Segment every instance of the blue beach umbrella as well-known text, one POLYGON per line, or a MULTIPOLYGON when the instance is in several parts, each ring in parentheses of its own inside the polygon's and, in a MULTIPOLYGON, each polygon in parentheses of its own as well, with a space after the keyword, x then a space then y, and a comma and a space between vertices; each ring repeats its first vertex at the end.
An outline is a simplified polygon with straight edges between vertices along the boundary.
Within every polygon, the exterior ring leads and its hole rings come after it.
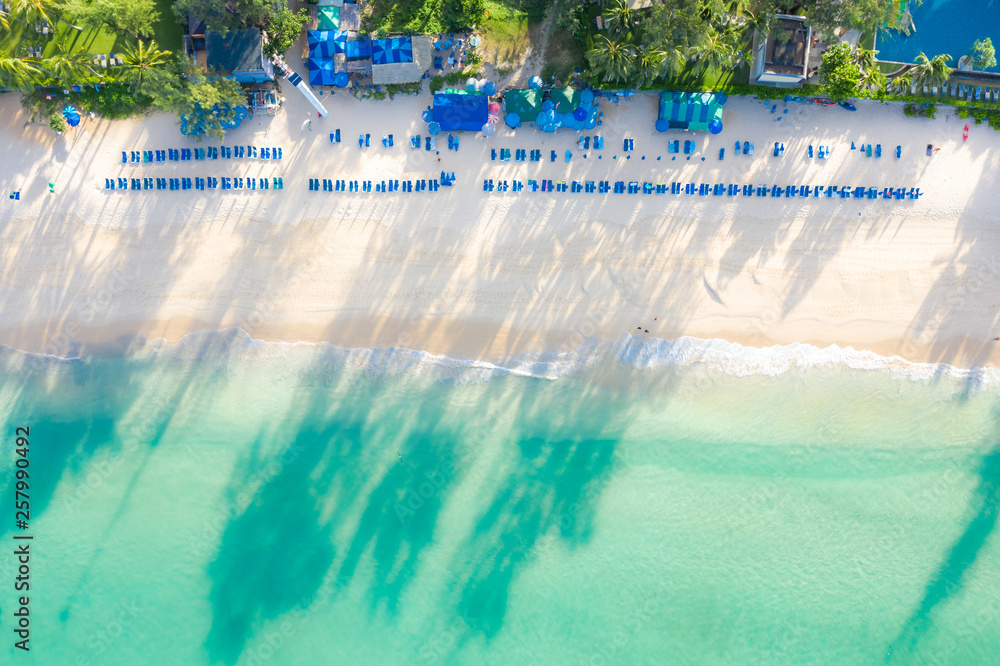
POLYGON ((585 105, 593 103, 594 96, 593 91, 589 89, 586 89, 581 92, 581 103, 585 105))
POLYGON ((63 109, 63 114, 67 122, 70 127, 75 127, 79 125, 81 118, 74 106, 68 106, 63 109))
POLYGON ((491 81, 486 81, 482 87, 482 92, 489 96, 494 96, 497 92, 497 87, 495 83, 491 81))
POLYGON ((659 132, 666 132, 669 128, 669 121, 661 118, 662 119, 657 119, 655 125, 655 129, 659 132))
POLYGON ((508 126, 512 128, 518 128, 521 124, 521 120, 520 115, 514 112, 511 112, 505 115, 505 121, 508 126))
POLYGON ((711 134, 718 134, 722 132, 723 126, 722 122, 718 119, 713 119, 709 124, 709 130, 711 134))
POLYGON ((495 132, 495 125, 492 123, 487 123, 483 125, 481 130, 484 136, 493 136, 495 132))
POLYGON ((422 113, 422 117, 424 121, 429 123, 433 121, 433 111, 430 107, 422 113))
POLYGON ((553 109, 554 109, 555 105, 551 100, 545 100, 542 105, 542 110, 545 111, 549 111, 553 109))
POLYGON ((466 83, 466 90, 471 92, 477 90, 478 80, 474 78, 470 77, 466 83))
POLYGON ((345 72, 340 72, 335 75, 334 80, 334 84, 338 87, 346 87, 349 82, 349 75, 345 72))
POLYGON ((587 115, 587 110, 584 108, 576 108, 572 113, 573 118, 578 121, 582 121, 586 119, 587 115))
POLYGON ((441 130, 440 124, 436 122, 432 122, 428 124, 428 130, 427 130, 430 135, 436 135, 440 134, 441 130))
POLYGON ((543 83, 542 79, 538 76, 533 76, 529 81, 529 88, 537 89, 542 87, 543 83))

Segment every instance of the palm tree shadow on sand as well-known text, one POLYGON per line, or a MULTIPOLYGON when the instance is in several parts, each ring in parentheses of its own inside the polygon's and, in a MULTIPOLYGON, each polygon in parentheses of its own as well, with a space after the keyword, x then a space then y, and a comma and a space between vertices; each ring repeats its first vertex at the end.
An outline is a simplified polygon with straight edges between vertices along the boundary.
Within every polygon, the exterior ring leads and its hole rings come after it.
POLYGON ((914 652, 920 639, 931 626, 933 613, 936 607, 961 593, 963 579, 976 560, 980 552, 997 525, 997 519, 1000 514, 1000 447, 996 447, 985 455, 979 469, 980 481, 975 491, 971 509, 972 516, 961 535, 952 545, 939 569, 928 584, 920 603, 907 619, 900 632, 889 646, 885 658, 886 662, 899 661, 915 656, 914 652), (899 653, 899 659, 893 659, 899 653))

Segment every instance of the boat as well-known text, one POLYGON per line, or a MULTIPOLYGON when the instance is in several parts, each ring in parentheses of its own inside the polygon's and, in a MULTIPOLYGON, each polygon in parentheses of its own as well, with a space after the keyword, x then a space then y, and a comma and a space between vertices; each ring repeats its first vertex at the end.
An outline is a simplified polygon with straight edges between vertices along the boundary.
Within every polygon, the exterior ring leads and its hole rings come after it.
POLYGON ((855 111, 857 110, 855 106, 854 105, 847 102, 842 102, 838 103, 838 105, 846 110, 851 111, 855 111))
POLYGON ((970 124, 966 123, 963 129, 963 141, 967 141, 969 134, 969 125, 970 124))

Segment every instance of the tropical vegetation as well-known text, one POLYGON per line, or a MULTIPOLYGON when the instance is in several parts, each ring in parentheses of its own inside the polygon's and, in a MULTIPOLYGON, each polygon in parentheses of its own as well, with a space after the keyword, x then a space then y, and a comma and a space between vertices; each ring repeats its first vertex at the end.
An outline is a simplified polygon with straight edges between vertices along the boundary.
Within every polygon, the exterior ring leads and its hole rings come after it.
POLYGON ((973 69, 983 70, 995 67, 997 63, 995 56, 995 51, 991 39, 989 37, 976 41, 973 45, 971 53, 971 58, 973 69))
POLYGON ((600 17, 603 29, 596 34, 586 55, 592 77, 600 83, 646 87, 661 79, 670 79, 685 70, 698 74, 706 71, 731 69, 742 63, 755 26, 766 32, 775 13, 775 3, 770 0, 660 0, 643 9, 634 9, 627 0, 614 0, 605 4, 600 17))

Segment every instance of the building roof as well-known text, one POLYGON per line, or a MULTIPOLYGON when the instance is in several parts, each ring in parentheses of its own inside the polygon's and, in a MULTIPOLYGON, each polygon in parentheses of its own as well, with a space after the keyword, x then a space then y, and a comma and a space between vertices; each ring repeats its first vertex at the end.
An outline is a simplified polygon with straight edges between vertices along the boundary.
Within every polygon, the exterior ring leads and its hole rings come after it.
POLYGON ((263 70, 262 38, 258 28, 230 31, 224 35, 215 31, 207 31, 206 36, 206 63, 209 68, 219 72, 255 72, 263 70))
POLYGON ((767 35, 764 60, 764 71, 779 74, 805 77, 807 65, 809 46, 809 30, 806 26, 804 17, 785 15, 778 15, 771 32, 767 35))

